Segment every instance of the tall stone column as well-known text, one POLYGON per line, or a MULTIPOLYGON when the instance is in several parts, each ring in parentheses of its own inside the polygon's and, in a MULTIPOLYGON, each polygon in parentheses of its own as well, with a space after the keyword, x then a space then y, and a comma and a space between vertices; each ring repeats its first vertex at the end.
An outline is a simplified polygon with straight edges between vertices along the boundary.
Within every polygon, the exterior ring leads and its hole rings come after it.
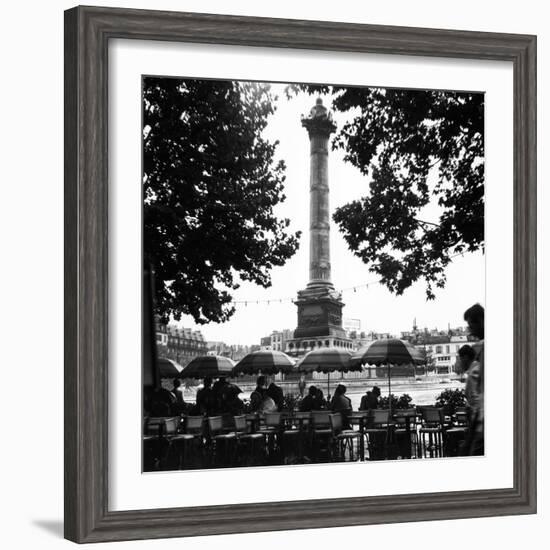
POLYGON ((316 346, 334 345, 337 339, 339 345, 347 344, 342 326, 342 303, 340 294, 336 291, 331 281, 329 188, 328 173, 328 144, 330 135, 337 129, 330 113, 319 98, 307 116, 302 117, 301 124, 308 131, 310 142, 310 236, 309 282, 304 290, 298 291, 297 305, 298 323, 294 335, 294 345, 300 345, 299 339, 305 339, 308 346, 314 341, 316 346))
POLYGON ((315 105, 311 110, 309 116, 302 118, 302 125, 307 129, 310 140, 310 248, 309 279, 308 288, 323 287, 333 288, 331 281, 330 246, 330 222, 329 199, 328 164, 328 143, 330 135, 337 129, 327 108, 323 106, 321 98, 318 98, 315 105))

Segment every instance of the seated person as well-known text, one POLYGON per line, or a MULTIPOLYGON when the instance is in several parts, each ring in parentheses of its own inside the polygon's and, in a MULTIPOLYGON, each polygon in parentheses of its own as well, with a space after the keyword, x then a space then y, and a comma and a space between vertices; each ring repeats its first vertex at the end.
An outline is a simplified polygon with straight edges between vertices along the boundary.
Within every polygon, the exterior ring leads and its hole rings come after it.
POLYGON ((379 404, 379 398, 381 393, 379 387, 374 386, 371 391, 366 392, 365 396, 362 396, 359 408, 360 411, 364 411, 373 409, 377 409, 379 404))
POLYGON ((225 376, 220 376, 218 380, 213 384, 212 389, 215 401, 215 414, 221 414, 226 413, 226 405, 224 397, 226 393, 229 384, 225 376))
POLYGON ((338 412, 342 414, 343 425, 344 429, 348 429, 351 427, 349 421, 349 416, 352 410, 352 406, 351 401, 345 394, 347 390, 346 386, 342 384, 339 384, 336 389, 334 395, 331 400, 330 406, 331 412, 338 412))
POLYGON ((266 391, 266 394, 275 402, 278 412, 282 410, 284 403, 284 396, 283 391, 280 386, 278 386, 273 382, 271 382, 266 391))
POLYGON ((212 377, 204 377, 203 387, 198 390, 196 394, 196 407, 192 414, 203 415, 212 415, 215 413, 216 401, 212 386, 212 377))
POLYGON ((309 387, 308 394, 300 403, 299 408, 301 412, 309 412, 313 410, 321 410, 323 403, 322 397, 319 396, 319 389, 313 385, 309 387))
POLYGON ((323 410, 328 408, 328 404, 324 396, 323 392, 321 388, 317 388, 317 399, 315 403, 315 408, 312 410, 323 410))
POLYGON ((260 412, 261 410, 262 403, 267 392, 266 385, 266 376, 259 376, 257 379, 256 387, 254 391, 250 394, 250 400, 251 410, 254 412, 260 412))
POLYGON ((172 415, 172 408, 176 403, 176 398, 170 391, 164 388, 158 388, 153 393, 151 401, 151 409, 150 413, 152 417, 168 417, 172 415))
POLYGON ((235 385, 229 385, 224 397, 226 412, 232 415, 240 415, 244 414, 244 402, 240 399, 239 395, 242 391, 235 385))

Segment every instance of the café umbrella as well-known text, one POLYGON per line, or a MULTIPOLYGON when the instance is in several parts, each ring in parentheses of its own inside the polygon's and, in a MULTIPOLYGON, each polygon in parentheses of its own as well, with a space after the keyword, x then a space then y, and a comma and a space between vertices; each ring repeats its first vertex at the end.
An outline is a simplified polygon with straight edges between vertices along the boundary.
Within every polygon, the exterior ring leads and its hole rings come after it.
POLYGON ((225 377, 230 377, 235 364, 231 359, 223 356, 206 355, 193 358, 183 370, 180 375, 181 378, 188 378, 203 379, 206 377, 214 378, 225 377))
POLYGON ((254 375, 258 374, 267 375, 273 375, 279 373, 287 374, 293 370, 294 362, 288 355, 283 352, 274 350, 260 350, 248 354, 236 364, 233 370, 233 375, 254 375))
POLYGON ((352 365, 361 367, 365 364, 372 364, 378 366, 383 365, 387 365, 388 373, 389 408, 391 412, 391 365, 422 364, 425 360, 419 350, 406 341, 398 339, 379 339, 356 351, 352 356, 350 362, 352 365))
POLYGON ((176 378, 180 377, 183 367, 173 360, 166 358, 162 357, 157 359, 157 364, 158 374, 160 378, 176 378))
POLYGON ((319 372, 327 374, 327 395, 330 399, 330 372, 347 372, 351 370, 361 371, 361 365, 351 365, 350 360, 352 355, 350 351, 342 348, 332 347, 325 347, 312 350, 297 362, 295 369, 302 373, 319 372))

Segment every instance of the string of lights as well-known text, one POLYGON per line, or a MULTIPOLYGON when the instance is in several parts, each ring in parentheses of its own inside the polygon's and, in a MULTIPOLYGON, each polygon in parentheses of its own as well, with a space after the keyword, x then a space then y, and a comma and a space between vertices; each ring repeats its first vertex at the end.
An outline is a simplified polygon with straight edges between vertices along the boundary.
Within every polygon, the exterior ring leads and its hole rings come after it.
MULTIPOLYGON (((295 296, 287 297, 277 297, 266 299, 260 299, 234 300, 230 302, 232 305, 239 306, 251 306, 265 304, 269 305, 274 304, 294 303, 296 299, 295 296)), ((334 291, 341 294, 351 292, 355 293, 362 290, 381 283, 382 279, 376 280, 340 289, 334 291)), ((449 259, 455 258, 459 256, 464 256, 463 252, 452 255, 449 259)))

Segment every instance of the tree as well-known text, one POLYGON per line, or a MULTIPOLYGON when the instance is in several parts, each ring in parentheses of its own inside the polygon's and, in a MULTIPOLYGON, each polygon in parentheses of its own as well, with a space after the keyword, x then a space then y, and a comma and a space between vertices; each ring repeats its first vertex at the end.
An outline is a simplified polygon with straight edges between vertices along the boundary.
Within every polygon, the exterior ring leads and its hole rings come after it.
POLYGON ((454 255, 484 248, 484 95, 479 93, 369 88, 351 88, 303 85, 292 88, 314 93, 332 93, 332 109, 350 116, 334 138, 333 148, 345 151, 345 160, 370 177, 368 193, 360 199, 338 208, 333 217, 351 250, 368 265, 371 271, 381 276, 381 281, 392 293, 401 294, 418 279, 425 279, 427 298, 434 299, 434 287, 443 287, 446 281, 445 269, 454 255), (439 218, 436 222, 423 219, 423 210, 430 202, 438 204, 439 218))
POLYGON ((250 83, 146 77, 143 84, 144 256, 155 267, 156 311, 165 322, 171 315, 178 320, 182 314, 191 314, 197 323, 224 322, 234 313, 231 291, 237 289, 241 281, 251 281, 264 287, 271 286, 271 269, 282 264, 297 251, 299 234, 288 233, 289 219, 278 219, 273 208, 284 200, 284 163, 274 161, 276 145, 261 137, 269 116, 274 112, 273 97, 268 86, 250 83))

